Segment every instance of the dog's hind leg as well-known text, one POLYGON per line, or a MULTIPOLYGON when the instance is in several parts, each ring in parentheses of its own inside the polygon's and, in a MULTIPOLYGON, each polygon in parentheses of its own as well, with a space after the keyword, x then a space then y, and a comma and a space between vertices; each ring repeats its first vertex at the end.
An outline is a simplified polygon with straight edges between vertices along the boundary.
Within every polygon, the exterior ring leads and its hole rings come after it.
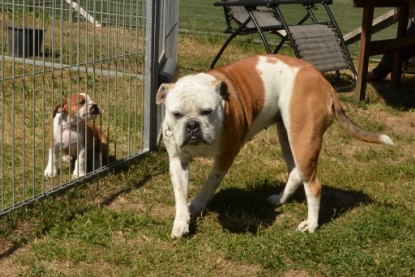
POLYGON ((321 195, 321 185, 317 175, 317 165, 322 143, 323 136, 325 129, 324 124, 317 124, 308 128, 304 128, 304 125, 300 124, 291 124, 292 135, 290 138, 290 143, 296 165, 296 168, 299 176, 303 179, 305 192, 307 200, 308 212, 308 219, 299 224, 298 229, 300 231, 308 231, 312 234, 318 226, 318 220, 321 195))
POLYGON ((273 205, 279 205, 285 203, 295 192, 302 183, 302 179, 299 173, 296 168, 287 133, 284 123, 280 120, 281 121, 277 121, 277 128, 278 136, 284 158, 286 162, 289 176, 286 186, 280 194, 276 194, 272 195, 268 198, 268 202, 273 205))
POLYGON ((298 168, 294 168, 289 175, 289 177, 286 185, 282 192, 279 194, 275 194, 271 195, 268 199, 268 202, 273 205, 279 205, 285 203, 295 192, 302 183, 303 181, 297 169, 298 168))
POLYGON ((295 163, 293 157, 293 156, 290 145, 286 128, 282 120, 280 120, 276 121, 278 137, 283 156, 285 160, 287 166, 288 172, 289 175, 295 167, 295 163))
MULTIPOLYGON (((304 183, 305 193, 307 198, 308 212, 308 218, 298 226, 298 230, 305 231, 314 232, 318 226, 318 221, 321 193, 321 185, 317 175, 317 166, 319 155, 321 149, 323 136, 329 122, 326 110, 315 110, 297 109, 290 119, 290 127, 288 135, 283 132, 285 129, 279 127, 279 135, 281 144, 283 148, 284 157, 286 158, 288 167, 293 166, 289 163, 295 162, 295 168, 291 170, 286 187, 280 195, 274 195, 269 198, 269 202, 273 204, 282 204, 293 194, 301 183, 304 183), (286 149, 290 148, 290 152, 286 149)), ((318 105, 311 105, 311 107, 318 107, 318 105)))
POLYGON ((308 230, 311 234, 317 229, 318 225, 318 220, 320 204, 321 194, 321 187, 320 182, 316 176, 313 180, 304 183, 305 193, 307 198, 308 212, 308 218, 304 221, 299 224, 298 230, 303 232, 308 230))
MULTIPOLYGON (((304 188, 307 199, 308 213, 308 218, 298 226, 298 230, 303 232, 308 230, 311 234, 318 228, 318 218, 320 206, 321 190, 321 185, 317 175, 317 163, 321 145, 321 138, 308 138, 305 136, 299 136, 300 139, 296 139, 294 144, 292 144, 292 148, 296 163, 296 167, 291 173, 286 187, 283 192, 281 199, 283 202, 285 194, 292 192, 288 189, 295 186, 290 183, 292 178, 297 181, 305 182, 304 183, 304 188), (293 177, 294 171, 297 173, 295 178, 293 177)), ((301 182, 298 182, 297 185, 301 182)))

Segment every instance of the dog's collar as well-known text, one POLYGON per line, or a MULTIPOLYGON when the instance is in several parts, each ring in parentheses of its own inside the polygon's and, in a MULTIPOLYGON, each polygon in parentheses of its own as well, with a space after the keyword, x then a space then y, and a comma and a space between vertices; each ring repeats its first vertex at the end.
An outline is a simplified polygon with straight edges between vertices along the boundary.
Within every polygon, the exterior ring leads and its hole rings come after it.
POLYGON ((169 137, 173 137, 173 132, 171 131, 169 126, 167 126, 167 127, 164 131, 163 135, 166 135, 164 136, 171 138, 169 137))

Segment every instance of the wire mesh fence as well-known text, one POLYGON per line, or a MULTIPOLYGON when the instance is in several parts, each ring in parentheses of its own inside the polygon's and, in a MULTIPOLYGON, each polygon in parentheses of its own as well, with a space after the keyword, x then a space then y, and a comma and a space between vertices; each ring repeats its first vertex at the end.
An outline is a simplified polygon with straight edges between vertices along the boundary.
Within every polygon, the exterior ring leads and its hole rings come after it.
POLYGON ((161 56, 175 59, 177 43, 172 44, 177 38, 178 9, 165 9, 166 5, 178 6, 178 1, 129 0, 125 1, 96 0, 75 2, 71 0, 49 1, 2 0, 0 8, 1 43, 0 72, 1 83, 0 102, 0 214, 88 178, 113 166, 137 157, 150 150, 156 139, 155 135, 159 118, 152 102, 152 95, 157 85, 161 56), (80 112, 85 104, 88 113, 92 113, 89 108, 93 106, 99 113, 94 121, 70 111, 69 106, 80 112), (154 40, 160 45, 154 50, 154 40), (104 149, 108 148, 108 155, 103 155, 104 149), (57 159, 52 163, 50 154, 57 159), (48 166, 55 168, 53 173, 48 166), (87 95, 86 101, 81 101, 87 95), (84 164, 86 172, 82 171, 84 164))

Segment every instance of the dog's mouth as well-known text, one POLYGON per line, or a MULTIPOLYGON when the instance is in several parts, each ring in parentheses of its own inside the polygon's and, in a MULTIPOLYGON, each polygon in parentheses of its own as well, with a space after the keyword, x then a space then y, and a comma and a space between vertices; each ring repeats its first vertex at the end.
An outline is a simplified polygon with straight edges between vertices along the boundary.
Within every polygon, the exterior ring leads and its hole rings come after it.
POLYGON ((86 113, 86 118, 90 119, 94 119, 100 115, 99 113, 88 113, 87 115, 86 113))
POLYGON ((93 104, 95 105, 92 105, 89 109, 89 114, 88 112, 87 116, 92 117, 98 117, 96 116, 100 115, 100 110, 97 105, 93 104))
POLYGON ((183 145, 187 145, 196 146, 200 144, 209 144, 207 140, 206 140, 202 137, 197 136, 193 135, 185 138, 183 145))
POLYGON ((88 120, 92 120, 99 116, 101 114, 100 110, 97 105, 93 105, 87 109, 86 113, 80 114, 78 116, 79 118, 88 120))
POLYGON ((198 121, 190 121, 186 123, 184 137, 183 146, 188 145, 194 146, 198 146, 200 144, 206 144, 210 145, 211 143, 210 135, 203 135, 203 132, 201 127, 201 123, 198 121))

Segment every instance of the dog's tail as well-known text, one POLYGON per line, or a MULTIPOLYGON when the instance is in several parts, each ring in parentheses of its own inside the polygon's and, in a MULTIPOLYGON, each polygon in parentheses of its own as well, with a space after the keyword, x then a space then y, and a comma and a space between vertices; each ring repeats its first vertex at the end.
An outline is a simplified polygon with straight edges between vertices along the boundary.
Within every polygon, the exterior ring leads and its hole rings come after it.
POLYGON ((333 102, 332 106, 334 117, 338 122, 341 127, 356 138, 360 140, 365 142, 382 144, 391 145, 395 145, 391 138, 387 135, 375 133, 364 129, 358 126, 354 123, 352 121, 346 114, 334 90, 331 91, 333 102))

